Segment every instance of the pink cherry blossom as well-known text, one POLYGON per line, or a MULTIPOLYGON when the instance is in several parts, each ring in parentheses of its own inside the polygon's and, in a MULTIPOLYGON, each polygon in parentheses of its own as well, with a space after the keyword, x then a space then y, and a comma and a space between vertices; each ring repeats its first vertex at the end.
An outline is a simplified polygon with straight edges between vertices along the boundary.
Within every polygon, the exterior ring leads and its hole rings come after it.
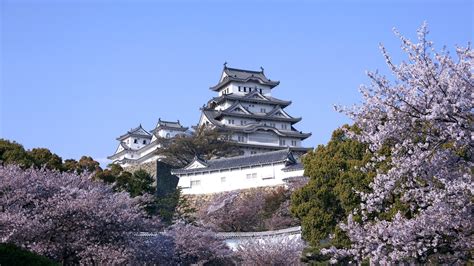
MULTIPOLYGON (((374 158, 374 161, 389 160, 390 170, 378 172, 370 186, 373 191, 361 194, 363 202, 359 211, 363 218, 361 223, 354 220, 352 215, 341 226, 347 233, 352 243, 349 249, 325 249, 325 253, 332 254, 334 262, 343 257, 351 257, 358 262, 368 259, 372 263, 389 264, 402 262, 417 263, 458 263, 467 261, 474 246, 473 231, 473 156, 474 137, 473 128, 473 100, 474 96, 473 61, 474 54, 470 47, 456 49, 457 59, 453 59, 445 48, 437 53, 432 42, 426 39, 428 31, 425 23, 418 32, 418 42, 414 43, 395 31, 402 43, 402 49, 407 55, 407 60, 396 65, 382 45, 381 50, 394 77, 394 81, 375 72, 368 73, 372 85, 360 87, 364 100, 362 105, 349 108, 336 108, 351 117, 361 129, 361 134, 354 137, 368 144, 373 151, 379 150, 386 143, 392 147, 390 158, 374 158), (398 197, 410 208, 412 215, 404 216, 399 212, 390 221, 371 218, 392 208, 391 200, 398 197)), ((374 166, 369 164, 367 169, 374 166)))

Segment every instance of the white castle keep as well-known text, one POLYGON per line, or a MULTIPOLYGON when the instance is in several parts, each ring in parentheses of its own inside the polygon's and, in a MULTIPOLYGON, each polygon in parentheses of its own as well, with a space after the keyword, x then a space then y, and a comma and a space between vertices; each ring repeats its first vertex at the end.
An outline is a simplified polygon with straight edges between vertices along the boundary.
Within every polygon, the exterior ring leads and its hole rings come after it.
POLYGON ((202 109, 199 126, 208 125, 225 132, 229 132, 242 151, 247 155, 290 148, 290 150, 298 154, 305 153, 309 148, 302 147, 301 142, 312 135, 297 130, 294 126, 302 117, 292 117, 283 109, 291 104, 291 101, 282 100, 272 97, 272 90, 278 85, 280 81, 272 81, 265 76, 263 68, 259 71, 245 70, 227 67, 225 63, 218 84, 210 88, 213 91, 217 92, 218 96, 211 99, 202 109))

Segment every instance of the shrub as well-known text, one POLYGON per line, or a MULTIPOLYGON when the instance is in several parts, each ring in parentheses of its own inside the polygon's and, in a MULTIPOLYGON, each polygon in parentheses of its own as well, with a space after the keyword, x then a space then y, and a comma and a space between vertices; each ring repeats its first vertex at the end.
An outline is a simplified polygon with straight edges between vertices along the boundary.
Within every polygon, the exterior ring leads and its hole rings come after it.
POLYGON ((23 265, 34 266, 48 266, 59 265, 51 260, 43 256, 34 253, 24 249, 18 247, 12 244, 6 243, 0 243, 0 265, 15 265, 19 266, 23 265))

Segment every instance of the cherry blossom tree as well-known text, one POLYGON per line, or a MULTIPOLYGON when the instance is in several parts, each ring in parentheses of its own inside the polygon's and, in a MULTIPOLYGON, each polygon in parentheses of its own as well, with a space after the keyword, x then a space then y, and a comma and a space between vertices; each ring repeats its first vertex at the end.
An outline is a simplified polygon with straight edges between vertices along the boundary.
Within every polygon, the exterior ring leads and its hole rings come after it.
POLYGON ((0 166, 0 242, 14 244, 53 259, 64 264, 106 264, 129 263, 136 260, 135 256, 136 252, 135 248, 140 246, 142 239, 135 236, 139 231, 155 232, 161 230, 161 225, 159 221, 146 217, 144 212, 139 205, 148 199, 144 197, 130 198, 127 192, 114 192, 113 188, 101 182, 92 181, 90 177, 85 174, 79 176, 73 173, 33 169, 21 170, 18 166, 0 166))
POLYGON ((201 265, 205 263, 213 263, 225 265, 232 264, 232 259, 233 253, 224 242, 216 237, 215 233, 209 230, 189 224, 177 223, 169 228, 164 234, 164 235, 172 238, 174 243, 173 262, 179 265, 185 265, 196 264, 201 265))
POLYGON ((474 247, 473 228, 473 150, 474 143, 473 124, 473 111, 474 83, 473 74, 473 53, 470 47, 456 49, 457 59, 453 59, 445 47, 437 53, 432 42, 426 39, 428 31, 425 23, 418 31, 419 42, 415 43, 395 31, 396 35, 401 39, 403 49, 409 59, 396 65, 382 45, 381 50, 396 81, 372 72, 367 73, 373 84, 360 88, 364 99, 362 106, 338 109, 349 115, 361 130, 361 134, 354 137, 370 146, 371 150, 375 152, 388 142, 391 148, 391 158, 376 155, 366 169, 370 169, 377 162, 388 160, 390 170, 378 170, 374 181, 370 185, 371 193, 360 193, 363 202, 354 213, 360 215, 360 220, 350 215, 347 222, 341 225, 353 244, 347 249, 332 248, 324 251, 333 255, 333 261, 349 256, 359 262, 369 259, 371 263, 387 264, 404 262, 413 263, 457 263, 469 260, 474 247), (397 202, 403 204, 408 208, 408 212, 399 212, 388 218, 384 218, 380 214, 394 209, 397 202))
POLYGON ((210 202, 201 208, 197 214, 198 223, 215 231, 236 232, 273 230, 285 228, 298 225, 298 220, 292 217, 289 210, 290 206, 290 198, 292 191, 281 187, 268 190, 258 189, 253 189, 241 191, 233 191, 221 193, 213 198, 210 202))
POLYGON ((300 256, 305 246, 304 242, 298 237, 291 238, 279 237, 267 239, 260 239, 246 242, 241 244, 237 247, 236 254, 243 265, 256 265, 260 266, 273 265, 303 265, 300 261, 300 256))

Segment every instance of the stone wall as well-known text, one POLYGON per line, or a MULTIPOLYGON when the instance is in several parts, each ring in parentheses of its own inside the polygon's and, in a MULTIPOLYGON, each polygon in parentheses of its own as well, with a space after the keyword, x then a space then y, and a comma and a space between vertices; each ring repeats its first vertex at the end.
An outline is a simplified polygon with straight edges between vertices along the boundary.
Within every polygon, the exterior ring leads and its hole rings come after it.
MULTIPOLYGON (((186 198, 190 205, 190 207, 194 208, 198 211, 203 209, 204 208, 215 198, 219 196, 223 195, 227 193, 236 192, 234 191, 229 191, 227 192, 216 193, 208 194, 188 195, 184 195, 182 196, 186 198)), ((285 187, 282 185, 280 186, 264 187, 260 187, 247 189, 237 190, 239 194, 239 196, 243 196, 249 193, 256 191, 263 193, 267 193, 275 190, 281 187, 285 187)))
POLYGON ((142 163, 144 164, 135 165, 124 167, 124 170, 132 173, 139 170, 144 170, 152 176, 156 178, 157 168, 157 162, 155 161, 151 161, 153 162, 142 163))

